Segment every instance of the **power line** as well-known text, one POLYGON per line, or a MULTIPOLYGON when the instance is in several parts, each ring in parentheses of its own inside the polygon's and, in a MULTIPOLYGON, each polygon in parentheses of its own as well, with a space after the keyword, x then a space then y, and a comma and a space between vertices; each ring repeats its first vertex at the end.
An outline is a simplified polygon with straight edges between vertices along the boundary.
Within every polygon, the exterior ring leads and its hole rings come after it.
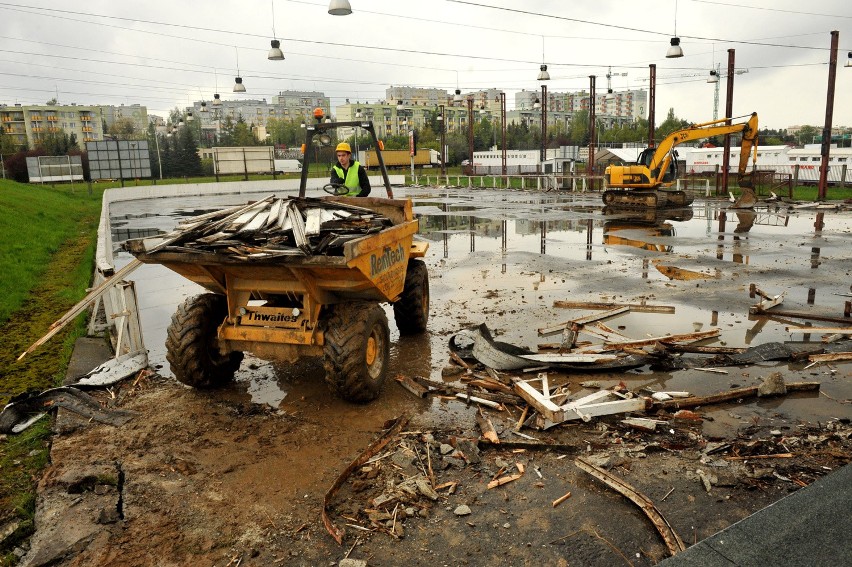
POLYGON ((788 10, 763 6, 753 6, 740 4, 736 4, 707 0, 692 0, 693 2, 706 4, 757 10, 801 15, 805 15, 822 17, 839 18, 852 19, 852 16, 836 14, 826 14, 800 11, 788 10))
MULTIPOLYGON (((513 8, 509 8, 478 3, 465 0, 447 0, 448 2, 521 14, 586 24, 591 25, 614 29, 644 33, 656 35, 660 35, 668 37, 668 33, 631 27, 580 19, 513 8)), ((770 47, 778 47, 826 51, 830 48, 790 45, 784 44, 764 43, 752 41, 727 39, 685 35, 681 34, 681 38, 695 39, 704 41, 734 43, 770 47)))

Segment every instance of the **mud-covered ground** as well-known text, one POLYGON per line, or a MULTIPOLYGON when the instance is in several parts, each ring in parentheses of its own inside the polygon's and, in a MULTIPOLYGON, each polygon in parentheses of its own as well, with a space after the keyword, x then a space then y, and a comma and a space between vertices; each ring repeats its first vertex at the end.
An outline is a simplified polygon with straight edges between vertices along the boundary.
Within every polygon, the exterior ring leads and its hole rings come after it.
POLYGON ((656 416, 667 422, 657 433, 636 432, 611 417, 540 432, 528 431, 541 445, 509 433, 515 423, 499 412, 486 411, 504 442, 500 447, 479 443, 472 409, 460 411, 456 426, 437 428, 417 416, 417 410, 440 401, 406 398, 415 417, 370 463, 356 469, 330 503, 330 519, 347 533, 339 546, 319 520, 324 495, 347 465, 374 439, 393 412, 378 401, 366 410, 332 400, 312 386, 298 387, 299 399, 275 410, 221 396, 200 394, 155 376, 122 385, 106 403, 138 412, 139 416, 122 428, 86 423, 63 413, 52 451, 53 463, 41 483, 41 519, 56 529, 37 531, 33 564, 46 564, 64 554, 62 565, 230 565, 330 565, 346 556, 368 560, 369 565, 586 565, 652 565, 669 554, 653 525, 636 506, 575 467, 575 457, 584 457, 605 468, 649 497, 687 545, 710 535, 842 465, 852 458, 852 431, 847 420, 810 425, 776 418, 742 420, 725 436, 705 437, 700 421, 676 419, 666 413, 656 416), (525 472, 519 479, 489 490, 488 482, 517 473, 519 463, 525 472), (725 457, 789 453, 795 458, 729 460, 725 457), (417 490, 417 479, 425 479, 437 494, 417 490), (555 508, 551 503, 568 492, 572 495, 555 508), (712 483, 707 491, 701 473, 712 483))
MULTIPOLYGON (((163 269, 154 267, 136 278, 146 339, 157 374, 130 380, 97 396, 109 405, 138 413, 122 428, 84 422, 62 413, 51 451, 52 464, 42 479, 37 532, 24 564, 98 565, 332 565, 347 556, 374 565, 650 565, 669 555, 662 538, 639 508, 576 467, 578 456, 595 462, 648 496, 688 546, 847 463, 852 455, 849 421, 852 416, 852 367, 849 363, 767 362, 710 372, 695 370, 653 372, 647 367, 616 373, 551 373, 552 382, 565 382, 575 397, 591 392, 590 379, 607 388, 623 383, 630 391, 679 390, 704 395, 757 384, 776 371, 788 382, 819 381, 820 391, 732 402, 695 409, 696 419, 676 419, 671 411, 643 414, 661 421, 655 434, 627 428, 620 415, 561 425, 543 432, 526 427, 514 434, 521 408, 481 409, 436 394, 420 400, 390 380, 378 401, 358 406, 332 398, 323 384, 321 363, 308 358, 293 365, 247 358, 232 385, 215 392, 194 391, 175 383, 164 364, 161 336, 175 305, 195 290, 184 288, 163 269), (320 520, 324 495, 352 461, 400 415, 410 421, 370 462, 354 470, 331 501, 328 517, 347 534, 338 546, 320 520), (502 444, 480 443, 479 410, 493 422, 502 444), (516 474, 517 479, 489 490, 488 482, 516 474), (556 507, 551 503, 568 492, 572 495, 556 507)), ((754 282, 769 293, 787 292, 784 308, 838 315, 849 292, 852 214, 829 212, 816 232, 814 212, 760 213, 747 228, 712 205, 696 205, 693 220, 655 219, 652 223, 604 216, 595 204, 526 193, 474 192, 476 196, 425 190, 410 192, 422 217, 421 232, 433 242, 427 256, 432 294, 428 334, 399 338, 392 323, 390 374, 443 379, 451 333, 485 322, 501 340, 530 348, 559 338, 537 336, 537 329, 591 313, 553 308, 554 300, 650 303, 675 306, 677 314, 624 313, 605 324, 634 339, 720 328, 721 335, 706 345, 745 347, 779 340, 798 347, 819 345, 820 336, 787 333, 788 319, 749 316, 748 284, 754 282)), ((129 229, 166 226, 173 213, 159 202, 160 217, 127 211, 129 229)))

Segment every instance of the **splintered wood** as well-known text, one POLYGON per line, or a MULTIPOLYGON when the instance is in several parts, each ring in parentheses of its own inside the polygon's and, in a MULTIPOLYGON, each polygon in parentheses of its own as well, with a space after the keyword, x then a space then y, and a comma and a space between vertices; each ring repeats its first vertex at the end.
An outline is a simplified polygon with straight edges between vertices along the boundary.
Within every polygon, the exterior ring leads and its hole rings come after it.
POLYGON ((525 471, 525 466, 519 462, 515 464, 518 472, 514 474, 509 475, 496 478, 489 482, 486 489, 492 489, 514 481, 520 479, 524 475, 525 471))
POLYGON ((648 497, 623 480, 615 476, 583 459, 579 458, 574 461, 577 467, 591 475, 630 500, 642 510, 655 526, 665 543, 672 556, 687 549, 682 540, 648 497))
POLYGON ((393 225, 390 219, 369 209, 332 201, 308 198, 277 199, 269 195, 260 201, 187 219, 179 224, 175 231, 160 237, 148 238, 130 245, 138 247, 134 252, 153 253, 157 251, 188 252, 224 255, 246 261, 270 259, 287 256, 342 255, 345 243, 380 231, 393 225))
POLYGON ((645 411, 648 401, 642 397, 633 398, 621 395, 611 390, 602 390, 576 400, 559 405, 553 401, 554 396, 550 392, 546 373, 540 373, 538 378, 530 380, 514 379, 513 386, 517 394, 548 421, 547 427, 571 420, 579 420, 588 421, 593 417, 633 411, 645 411), (542 390, 540 391, 533 386, 532 382, 541 382, 542 390))

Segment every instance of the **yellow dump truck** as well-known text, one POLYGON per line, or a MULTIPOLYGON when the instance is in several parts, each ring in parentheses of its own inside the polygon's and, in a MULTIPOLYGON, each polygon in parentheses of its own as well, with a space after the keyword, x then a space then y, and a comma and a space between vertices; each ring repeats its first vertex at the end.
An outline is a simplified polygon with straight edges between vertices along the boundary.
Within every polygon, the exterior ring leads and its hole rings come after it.
MULTIPOLYGON (((425 332, 429 310, 429 285, 426 264, 421 260, 429 244, 413 240, 419 228, 409 200, 394 199, 380 153, 379 162, 388 198, 330 196, 319 199, 305 198, 308 165, 303 170, 299 197, 277 199, 274 195, 244 206, 188 219, 173 234, 127 242, 126 248, 142 262, 161 264, 208 289, 209 293, 187 299, 176 311, 168 331, 166 349, 171 369, 179 381, 197 388, 215 387, 231 380, 247 350, 262 358, 291 361, 306 355, 322 356, 326 382, 334 393, 349 401, 364 402, 376 399, 387 376, 390 339, 387 318, 379 303, 391 302, 397 327, 402 335, 425 332)), ((330 128, 353 126, 366 128, 378 145, 371 123, 319 123, 307 128, 307 147, 311 147, 312 137, 330 128)))

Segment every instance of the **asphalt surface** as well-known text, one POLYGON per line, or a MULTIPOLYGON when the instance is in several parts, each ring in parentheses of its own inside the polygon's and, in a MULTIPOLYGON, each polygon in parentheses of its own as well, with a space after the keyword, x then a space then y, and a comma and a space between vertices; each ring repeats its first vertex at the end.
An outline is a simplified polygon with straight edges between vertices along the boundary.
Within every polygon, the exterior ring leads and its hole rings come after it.
POLYGON ((659 564, 664 567, 719 566, 735 565, 740 566, 832 566, 849 565, 852 560, 852 516, 849 512, 852 507, 852 465, 846 465, 806 487, 713 535, 659 564))

